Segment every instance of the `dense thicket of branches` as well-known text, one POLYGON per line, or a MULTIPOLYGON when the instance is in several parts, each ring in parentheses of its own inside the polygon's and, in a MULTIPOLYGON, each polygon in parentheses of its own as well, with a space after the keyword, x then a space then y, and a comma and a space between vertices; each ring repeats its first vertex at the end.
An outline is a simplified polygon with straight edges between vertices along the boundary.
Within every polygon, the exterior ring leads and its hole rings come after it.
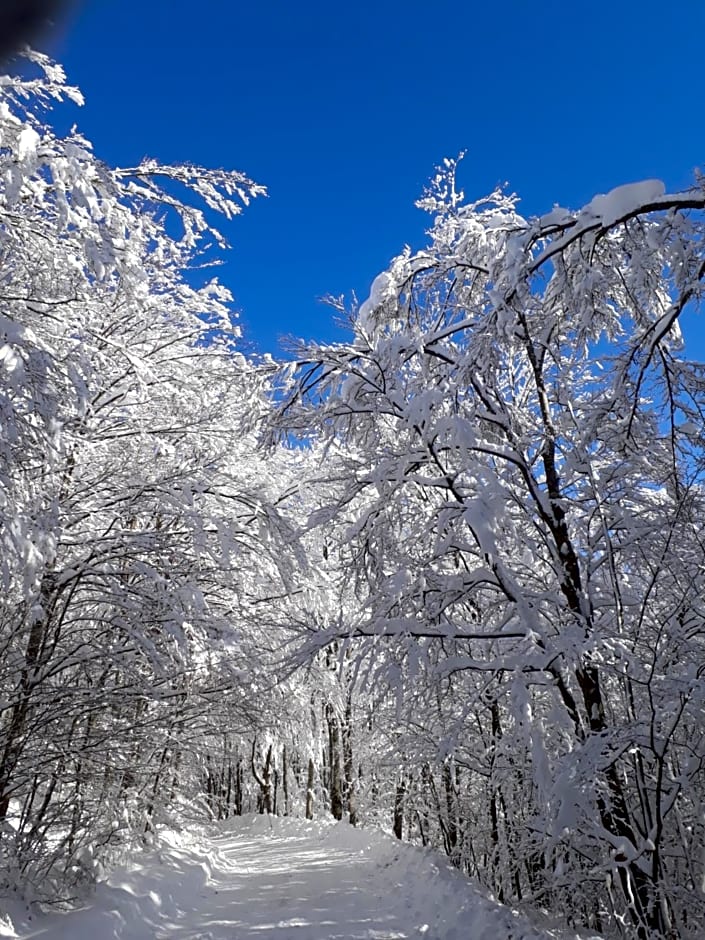
POLYGON ((226 289, 199 278, 195 265, 223 244, 211 218, 234 213, 263 190, 240 173, 156 165, 111 170, 79 135, 58 139, 40 117, 49 101, 80 97, 55 65, 36 55, 37 78, 4 79, 0 112, 0 854, 6 885, 66 898, 120 847, 198 814, 216 818, 251 811, 331 816, 389 827, 398 837, 437 847, 506 902, 548 909, 616 937, 700 937, 703 920, 705 662, 703 505, 705 366, 686 359, 678 321, 698 309, 705 272, 704 186, 671 196, 653 181, 620 188, 574 213, 560 209, 528 221, 501 191, 471 205, 456 190, 455 163, 448 161, 421 203, 436 219, 425 251, 404 253, 374 282, 369 300, 351 311, 351 343, 301 348, 298 361, 274 373, 271 360, 248 360, 239 352, 226 289))
POLYGON ((315 521, 339 547, 341 571, 356 583, 359 602, 348 620, 304 636, 310 650, 343 638, 401 701, 397 752, 404 763, 399 792, 419 836, 443 845, 452 858, 491 886, 500 898, 567 910, 577 921, 638 936, 698 936, 705 918, 702 890, 705 672, 703 504, 705 369, 684 358, 678 318, 696 308, 703 292, 705 188, 668 196, 657 181, 631 185, 595 199, 578 214, 556 209, 541 219, 524 220, 513 199, 500 192, 469 206, 455 189, 455 165, 449 161, 422 203, 436 216, 428 249, 404 253, 374 282, 370 298, 354 312, 354 340, 348 345, 303 348, 301 370, 277 419, 286 433, 317 433, 336 457, 321 468, 326 485, 315 521))
MULTIPOLYGON (((174 194, 177 186, 195 193, 213 210, 229 215, 262 189, 240 174, 162 167, 148 161, 135 169, 111 169, 99 162, 81 137, 58 140, 36 114, 50 98, 79 97, 52 63, 35 56, 36 79, 5 81, 0 119, 0 297, 1 363, 0 512, 3 594, 0 610, 0 814, 3 869, 49 890, 90 873, 95 851, 148 828, 159 805, 189 770, 185 752, 207 720, 214 689, 232 689, 247 642, 234 638, 246 599, 241 589, 253 569, 279 571, 276 542, 285 536, 267 502, 267 483, 253 454, 252 429, 263 411, 264 387, 258 372, 235 352, 227 293, 214 281, 197 287, 184 276, 198 245, 217 237, 202 211, 174 194), (167 235, 179 222, 181 238, 167 235)), ((235 716, 247 705, 242 695, 234 701, 235 716)))
POLYGON ((0 108, 0 656, 0 865, 3 885, 50 900, 70 897, 121 849, 150 835, 159 824, 252 811, 338 814, 352 801, 352 700, 331 661, 302 678, 283 679, 282 623, 303 624, 315 608, 326 610, 338 587, 320 571, 305 593, 300 578, 307 565, 299 532, 306 507, 309 456, 297 449, 265 455, 257 445, 258 428, 268 415, 270 362, 249 362, 240 352, 227 289, 200 275, 224 240, 210 222, 218 213, 229 217, 264 190, 240 173, 143 163, 138 167, 112 169, 95 158, 88 142, 75 134, 59 140, 42 116, 51 102, 81 99, 55 64, 35 54, 35 77, 3 79, 0 108))

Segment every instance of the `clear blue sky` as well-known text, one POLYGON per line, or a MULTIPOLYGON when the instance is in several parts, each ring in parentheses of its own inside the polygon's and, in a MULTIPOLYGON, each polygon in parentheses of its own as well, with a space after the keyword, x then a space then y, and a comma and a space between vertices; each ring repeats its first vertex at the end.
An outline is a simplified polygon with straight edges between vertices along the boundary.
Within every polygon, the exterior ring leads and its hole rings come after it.
POLYGON ((462 179, 467 196, 481 196, 503 180, 521 195, 524 213, 544 212, 556 202, 573 208, 621 183, 649 177, 662 178, 671 189, 687 186, 696 167, 705 165, 704 0, 636 0, 476 3, 471 0, 360 0, 345 4, 319 0, 248 0, 84 0, 48 49, 66 66, 70 80, 82 87, 88 103, 75 118, 103 160, 129 166, 145 156, 241 169, 269 188, 269 198, 256 203, 225 230, 234 250, 220 275, 236 295, 247 337, 263 351, 277 352, 277 335, 288 333, 321 339, 335 338, 329 309, 317 302, 322 295, 367 291, 371 280, 406 243, 420 248, 429 219, 413 205, 441 158, 467 150, 462 179))

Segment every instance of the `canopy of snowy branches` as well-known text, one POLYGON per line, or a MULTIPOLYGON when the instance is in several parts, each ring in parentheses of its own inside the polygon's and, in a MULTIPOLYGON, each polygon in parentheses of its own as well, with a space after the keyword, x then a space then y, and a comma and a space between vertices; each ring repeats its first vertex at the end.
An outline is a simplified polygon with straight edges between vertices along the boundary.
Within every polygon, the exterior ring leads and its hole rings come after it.
POLYGON ((81 100, 56 64, 34 54, 32 77, 4 78, 0 90, 0 854, 7 886, 44 900, 69 899, 136 842, 153 839, 161 825, 259 812, 346 818, 437 849, 506 904, 561 914, 570 924, 617 937, 702 937, 705 836, 705 635, 704 584, 705 365, 688 359, 679 323, 699 310, 705 274, 705 184, 670 195, 657 180, 617 187, 576 212, 556 207, 540 218, 523 218, 516 198, 501 191, 471 203, 456 188, 456 161, 446 161, 419 204, 434 218, 425 249, 403 252, 374 281, 368 299, 348 310, 354 337, 338 345, 302 344, 293 363, 243 355, 229 292, 206 272, 225 245, 216 225, 265 191, 242 173, 185 166, 108 167, 77 132, 58 138, 46 119, 49 105, 81 100))

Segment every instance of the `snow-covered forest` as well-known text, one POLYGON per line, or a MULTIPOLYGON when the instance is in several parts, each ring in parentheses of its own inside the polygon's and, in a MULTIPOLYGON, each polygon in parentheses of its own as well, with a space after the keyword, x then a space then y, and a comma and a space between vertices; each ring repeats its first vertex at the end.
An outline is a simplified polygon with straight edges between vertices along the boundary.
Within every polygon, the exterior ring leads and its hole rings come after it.
POLYGON ((77 897, 116 859, 169 827, 257 812, 383 827, 404 841, 435 848, 509 907, 545 912, 608 937, 703 937, 705 870, 705 365, 689 360, 678 322, 696 315, 705 277, 705 180, 671 195, 656 180, 622 186, 575 211, 555 207, 539 218, 522 218, 515 197, 501 190, 473 203, 456 189, 456 162, 447 159, 421 201, 433 225, 423 251, 404 250, 374 282, 368 299, 338 309, 351 323, 351 340, 334 345, 302 344, 287 363, 243 353, 230 296, 211 268, 225 246, 217 226, 265 190, 241 173, 145 162, 130 168, 108 167, 77 132, 57 136, 49 108, 80 98, 56 64, 35 53, 31 73, 2 79, 0 107, 0 574, 0 862, 4 887, 47 902, 77 897))

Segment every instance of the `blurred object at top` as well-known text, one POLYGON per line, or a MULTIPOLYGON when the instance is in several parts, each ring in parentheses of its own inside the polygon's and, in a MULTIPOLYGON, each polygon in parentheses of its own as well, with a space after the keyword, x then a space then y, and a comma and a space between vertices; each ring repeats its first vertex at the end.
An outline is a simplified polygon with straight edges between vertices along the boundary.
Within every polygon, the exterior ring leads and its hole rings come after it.
POLYGON ((4 64, 7 59, 27 45, 42 41, 50 32, 61 14, 70 4, 65 0, 0 0, 0 63, 4 64))

